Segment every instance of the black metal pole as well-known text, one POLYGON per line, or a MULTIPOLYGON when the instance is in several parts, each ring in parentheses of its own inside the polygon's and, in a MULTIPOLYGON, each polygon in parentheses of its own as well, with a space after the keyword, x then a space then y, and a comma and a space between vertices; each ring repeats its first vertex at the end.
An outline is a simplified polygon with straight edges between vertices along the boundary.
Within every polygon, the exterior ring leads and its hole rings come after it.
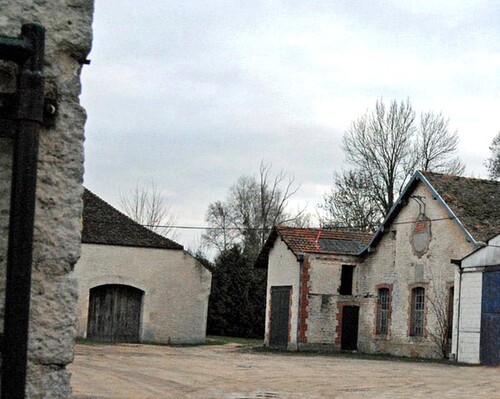
MULTIPOLYGON (((18 105, 16 117, 17 125, 14 144, 8 254, 5 306, 4 335, 2 358, 1 399, 25 399, 29 319, 35 202, 39 130, 43 120, 44 82, 42 71, 44 59, 44 42, 45 30, 41 25, 35 24, 23 25, 18 45, 14 47, 14 60, 19 64, 17 85, 18 105), (31 54, 25 61, 25 48, 32 48, 31 54)), ((0 55, 4 55, 5 47, 0 46, 0 55)))

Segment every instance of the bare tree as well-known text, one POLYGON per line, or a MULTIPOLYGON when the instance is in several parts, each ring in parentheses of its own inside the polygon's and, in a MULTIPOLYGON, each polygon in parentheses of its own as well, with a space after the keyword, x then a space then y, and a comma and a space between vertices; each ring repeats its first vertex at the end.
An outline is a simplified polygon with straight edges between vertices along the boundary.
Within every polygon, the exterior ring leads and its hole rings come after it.
POLYGON ((437 355, 443 358, 448 358, 450 350, 451 338, 451 323, 452 313, 450 310, 450 301, 453 301, 453 298, 449 298, 447 292, 438 292, 434 289, 431 295, 426 296, 430 314, 433 316, 435 322, 429 330, 428 335, 434 344, 437 355))
POLYGON ((230 217, 230 211, 225 203, 218 201, 210 204, 209 205, 206 215, 206 220, 210 228, 205 231, 202 238, 203 242, 206 246, 216 248, 220 253, 227 250, 235 245, 238 237, 238 231, 233 228, 230 217))
POLYGON ((172 227, 175 223, 175 217, 172 212, 171 207, 161 189, 157 186, 155 182, 151 180, 147 186, 143 185, 138 181, 134 189, 125 194, 120 193, 120 204, 122 209, 125 214, 138 223, 164 236, 172 236, 172 227))
POLYGON ((323 202, 318 205, 318 215, 321 226, 327 228, 346 228, 354 230, 361 230, 374 231, 380 222, 380 216, 382 212, 377 203, 370 194, 371 186, 368 176, 361 171, 350 170, 334 174, 334 188, 329 192, 324 195, 323 202))
POLYGON ((364 172, 368 177, 371 184, 372 195, 385 213, 389 211, 397 195, 409 178, 416 164, 412 143, 412 139, 416 131, 414 123, 415 119, 415 114, 408 100, 399 104, 393 100, 388 109, 382 101, 376 101, 375 110, 362 116, 354 122, 343 137, 342 146, 347 158, 348 163, 352 164, 355 168, 364 172))
POLYGON ((489 148, 491 152, 491 156, 486 162, 486 166, 489 173, 489 177, 492 179, 500 179, 500 131, 494 138, 490 147, 489 148))
POLYGON ((226 249, 236 244, 241 244, 244 250, 251 258, 256 256, 273 226, 281 224, 294 225, 307 222, 304 209, 293 212, 288 211, 290 198, 296 193, 299 188, 293 177, 282 171, 272 176, 271 165, 261 162, 258 178, 242 175, 230 189, 229 194, 224 202, 218 201, 209 205, 206 220, 210 228, 203 236, 204 243, 210 246, 215 247, 220 250, 226 249))
POLYGON ((457 175, 462 175, 466 168, 456 155, 459 139, 457 132, 450 133, 449 128, 449 120, 444 118, 441 113, 437 114, 428 112, 421 115, 420 122, 419 136, 416 143, 417 149, 416 153, 418 157, 417 169, 457 175))
POLYGON ((442 115, 429 112, 421 114, 419 125, 417 123, 415 113, 409 101, 398 103, 394 100, 387 107, 381 99, 376 102, 375 109, 354 121, 343 137, 342 146, 348 162, 353 168, 354 175, 345 174, 343 178, 336 178, 333 191, 325 196, 324 200, 334 212, 334 220, 347 227, 354 225, 370 229, 373 220, 381 219, 388 213, 416 169, 446 173, 461 174, 464 170, 463 164, 456 156, 458 141, 458 133, 449 131, 448 122, 442 115), (355 216, 346 199, 352 194, 345 188, 348 182, 355 183, 366 197, 362 199, 356 194, 358 210, 364 209, 368 214, 355 221, 350 219, 355 216), (356 181, 352 182, 356 174, 356 181))

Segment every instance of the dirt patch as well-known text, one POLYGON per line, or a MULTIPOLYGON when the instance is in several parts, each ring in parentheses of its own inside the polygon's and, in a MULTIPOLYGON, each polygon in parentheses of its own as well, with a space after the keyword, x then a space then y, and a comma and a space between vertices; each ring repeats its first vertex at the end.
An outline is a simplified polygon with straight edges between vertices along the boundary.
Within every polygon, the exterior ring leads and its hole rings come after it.
POLYGON ((216 346, 178 347, 139 345, 77 345, 75 360, 71 367, 74 399, 136 399, 201 398, 205 399, 310 398, 476 398, 492 398, 500 392, 500 368, 474 367, 464 367, 435 363, 412 363, 377 360, 368 360, 335 356, 289 355, 277 352, 267 352, 253 351, 236 344, 216 346))

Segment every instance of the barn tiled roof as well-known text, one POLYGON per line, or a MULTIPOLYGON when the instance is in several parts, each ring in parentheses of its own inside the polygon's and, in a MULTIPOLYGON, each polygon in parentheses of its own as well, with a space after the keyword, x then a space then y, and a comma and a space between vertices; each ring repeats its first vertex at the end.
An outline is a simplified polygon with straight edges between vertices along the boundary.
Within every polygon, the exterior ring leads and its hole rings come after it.
POLYGON ((486 241, 500 232, 500 181, 495 181, 426 172, 421 172, 427 180, 437 192, 452 211, 458 218, 464 227, 472 236, 477 241, 488 242, 486 241))
POLYGON ((181 250, 184 248, 179 244, 152 231, 134 221, 127 216, 116 209, 99 197, 87 189, 84 189, 83 200, 83 221, 82 242, 86 243, 156 248, 181 250))
POLYGON ((267 264, 269 252, 278 236, 282 239, 291 251, 296 255, 303 253, 328 254, 357 255, 361 252, 370 241, 372 234, 358 231, 337 230, 312 228, 298 228, 279 226, 274 228, 264 246, 256 262, 257 266, 262 267, 267 267, 267 264))

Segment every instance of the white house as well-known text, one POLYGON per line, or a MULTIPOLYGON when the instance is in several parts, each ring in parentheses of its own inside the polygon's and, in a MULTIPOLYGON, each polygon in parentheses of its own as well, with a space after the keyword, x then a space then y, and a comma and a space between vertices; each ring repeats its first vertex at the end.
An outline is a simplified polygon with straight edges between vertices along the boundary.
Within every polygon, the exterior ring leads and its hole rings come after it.
POLYGON ((114 342, 146 342, 169 343, 202 343, 205 339, 208 303, 211 281, 211 272, 184 250, 182 246, 138 224, 85 188, 84 197, 82 244, 81 256, 75 268, 75 273, 79 286, 79 297, 77 307, 77 333, 79 337, 114 342))
POLYGON ((456 267, 451 263, 451 259, 461 259, 479 248, 485 239, 500 230, 500 182, 423 172, 416 172, 373 237, 354 232, 314 229, 298 229, 279 227, 272 232, 257 261, 257 266, 268 268, 265 344, 291 349, 324 348, 355 350, 370 353, 386 353, 401 356, 428 357, 453 356, 457 349, 452 344, 458 312, 458 297, 456 293, 456 267))
POLYGON ((500 235, 489 240, 486 246, 465 257, 459 263, 459 272, 456 279, 457 293, 459 297, 459 316, 457 320, 457 332, 455 341, 457 361, 466 363, 496 365, 500 365, 500 235))
MULTIPOLYGON (((358 265, 361 259, 357 256, 371 239, 371 234, 338 230, 303 228, 277 227, 272 232, 259 256, 257 266, 268 268, 267 287, 267 300, 265 326, 265 345, 293 350, 350 347, 357 344, 357 337, 344 333, 344 338, 350 338, 340 345, 341 332, 337 331, 340 327, 338 309, 353 302, 353 296, 358 293, 359 269, 358 265)), ((353 323, 344 323, 344 327, 353 330, 353 323)), ((355 327, 357 333, 357 323, 355 327)))

